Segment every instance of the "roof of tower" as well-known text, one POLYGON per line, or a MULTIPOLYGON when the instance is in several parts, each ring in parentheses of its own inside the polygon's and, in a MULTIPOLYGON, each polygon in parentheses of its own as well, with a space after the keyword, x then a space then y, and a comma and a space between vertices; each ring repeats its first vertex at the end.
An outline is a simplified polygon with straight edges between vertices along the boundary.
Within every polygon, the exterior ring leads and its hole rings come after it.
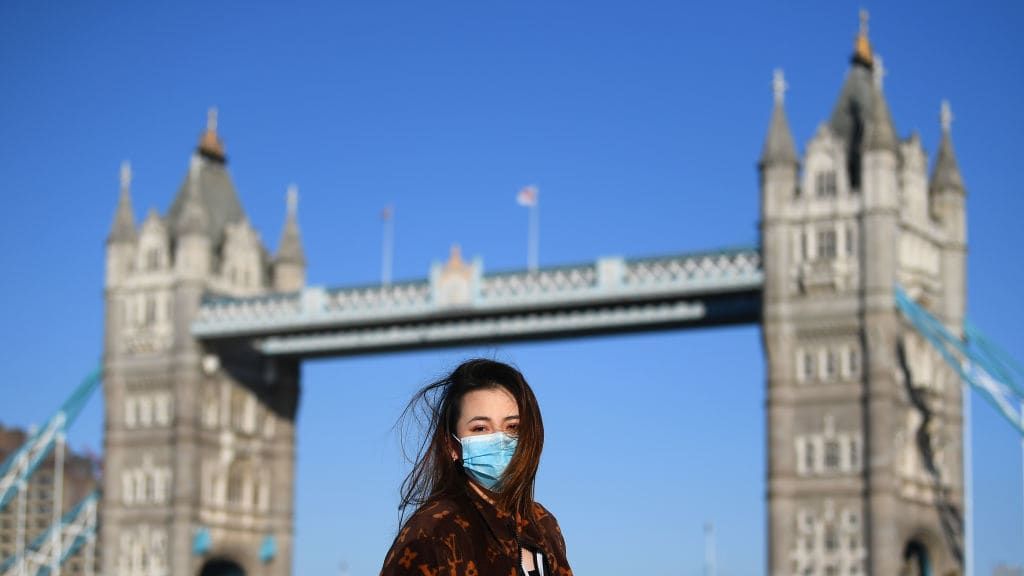
POLYGON ((287 213, 285 226, 279 244, 275 261, 292 263, 305 264, 305 257, 298 225, 297 218, 298 190, 294 184, 288 187, 287 198, 287 213))
POLYGON ((134 242, 137 235, 130 193, 131 173, 130 164, 126 161, 121 164, 120 180, 121 186, 119 199, 111 229, 107 241, 111 243, 124 242, 134 242))
POLYGON ((850 67, 829 121, 829 126, 838 139, 842 142, 847 155, 848 171, 851 181, 856 186, 859 182, 860 157, 865 147, 869 124, 876 120, 885 124, 873 130, 876 141, 872 146, 889 145, 886 141, 891 133, 894 149, 896 140, 891 118, 881 87, 882 79, 885 73, 880 58, 873 53, 867 30, 867 13, 861 10, 861 27, 856 39, 850 67), (878 106, 885 108, 876 112, 878 106))
MULTIPOLYGON (((245 215, 223 157, 218 158, 211 155, 201 142, 198 150, 193 156, 193 164, 178 190, 167 216, 172 230, 178 230, 182 218, 185 201, 193 184, 193 171, 195 175, 194 185, 197 189, 197 194, 206 217, 206 230, 214 246, 219 245, 223 238, 225 226, 229 223, 241 220, 245 215)), ((213 111, 208 121, 212 121, 212 131, 209 124, 203 139, 212 133, 217 143, 221 142, 216 136, 216 112, 213 111)))
POLYGON ((787 87, 782 70, 776 70, 773 77, 774 105, 768 133, 763 146, 760 162, 762 166, 770 164, 798 164, 795 144, 784 108, 784 94, 787 87))
POLYGON ((932 190, 947 189, 953 189, 962 191, 964 187, 961 175, 952 142, 951 133, 952 113, 947 101, 943 101, 940 114, 942 129, 942 136, 930 182, 932 190))

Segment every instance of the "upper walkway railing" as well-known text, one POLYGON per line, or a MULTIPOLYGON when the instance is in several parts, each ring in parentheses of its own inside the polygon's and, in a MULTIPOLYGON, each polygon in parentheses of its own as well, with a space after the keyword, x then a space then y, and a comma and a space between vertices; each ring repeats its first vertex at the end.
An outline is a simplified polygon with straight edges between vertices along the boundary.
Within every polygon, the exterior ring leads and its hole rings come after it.
MULTIPOLYGON (((208 297, 202 304, 191 330, 201 340, 264 338, 264 352, 305 354, 313 351, 294 341, 296 333, 348 333, 348 342, 358 329, 363 342, 352 344, 361 350, 379 345, 408 345, 425 338, 437 343, 510 337, 543 337, 545 333, 628 329, 634 321, 650 323, 682 314, 676 321, 736 321, 709 317, 700 303, 706 298, 732 294, 759 294, 763 281, 760 252, 754 247, 635 259, 605 258, 586 264, 484 274, 481 261, 463 262, 457 251, 447 263, 433 265, 428 279, 384 285, 332 288, 312 287, 293 293, 242 298, 208 297), (391 342, 369 335, 364 331, 390 327, 391 342), (670 304, 689 300, 693 305, 684 313, 670 304), (460 324, 444 329, 443 323, 460 318, 460 324), (522 325, 530 317, 541 321, 533 327, 522 325), (510 334, 509 322, 518 323, 517 334, 510 334), (283 338, 289 338, 294 345, 282 347, 283 338)), ((348 344, 326 345, 320 337, 320 352, 343 353, 348 344)), ((744 308, 743 321, 755 322, 757 310, 744 308)))

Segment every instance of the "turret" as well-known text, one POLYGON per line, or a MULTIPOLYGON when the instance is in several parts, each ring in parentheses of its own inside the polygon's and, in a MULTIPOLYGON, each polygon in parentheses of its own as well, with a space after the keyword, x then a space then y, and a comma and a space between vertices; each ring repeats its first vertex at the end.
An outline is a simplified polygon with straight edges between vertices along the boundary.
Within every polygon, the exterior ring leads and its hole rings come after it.
POLYGON ((951 127, 953 116, 948 101, 942 101, 940 113, 942 135, 929 186, 933 214, 949 232, 951 237, 962 243, 966 241, 966 227, 964 209, 965 190, 953 146, 951 135, 951 127))
POLYGON ((763 147, 759 165, 761 176, 763 193, 767 195, 763 200, 765 201, 765 210, 770 213, 782 202, 790 198, 795 191, 798 162, 796 149, 784 108, 784 98, 787 87, 782 69, 775 69, 773 76, 774 105, 768 132, 763 147))
POLYGON ((137 245, 137 237, 130 191, 131 179, 131 168, 128 161, 124 161, 121 166, 120 177, 120 195, 111 229, 107 239, 106 284, 108 288, 123 282, 133 270, 133 262, 137 245))
POLYGON ((207 231, 209 219, 200 196, 199 180, 202 160, 199 154, 194 154, 191 160, 189 174, 189 185, 182 206, 180 216, 175 224, 173 232, 176 238, 175 266, 179 277, 191 279, 204 279, 209 271, 211 244, 207 231))
POLYGON ((942 314, 948 326, 961 326, 965 311, 966 291, 966 269, 967 235, 965 198, 966 193, 954 151, 951 134, 952 114, 948 101, 942 101, 940 116, 942 135, 930 183, 930 198, 933 213, 946 233, 946 242, 942 252, 942 279, 944 294, 942 314))
MULTIPOLYGON (((789 234, 780 217, 797 192, 797 181, 798 161, 794 141, 785 112, 784 99, 787 86, 782 69, 775 69, 772 83, 774 104, 768 132, 763 147, 759 162, 762 214, 762 247, 764 258, 779 270, 788 270, 792 251, 788 249, 789 234)), ((766 299, 771 299, 785 290, 787 280, 785 274, 776 274, 766 279, 766 299)))
POLYGON ((305 284, 306 263, 297 221, 298 191, 296 185, 290 185, 287 192, 287 211, 286 220, 273 265, 273 286, 276 291, 287 292, 300 290, 305 284))

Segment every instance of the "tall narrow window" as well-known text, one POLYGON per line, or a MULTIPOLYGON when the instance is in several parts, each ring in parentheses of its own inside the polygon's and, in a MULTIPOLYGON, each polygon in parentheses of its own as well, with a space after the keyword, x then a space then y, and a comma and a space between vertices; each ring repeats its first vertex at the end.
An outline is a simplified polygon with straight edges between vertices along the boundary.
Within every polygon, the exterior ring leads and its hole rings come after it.
POLYGON ((845 228, 845 242, 846 254, 849 256, 853 256, 855 253, 855 249, 853 228, 852 225, 845 228))
POLYGON ((836 180, 836 174, 834 170, 826 170, 817 173, 815 183, 817 197, 835 197, 837 193, 836 180))
POLYGON ((826 379, 830 381, 834 379, 836 374, 836 361, 835 352, 830 349, 826 351, 825 360, 825 371, 826 379))
POLYGON ((833 552, 837 549, 838 545, 836 530, 833 525, 828 525, 825 530, 824 545, 826 552, 833 552))
POLYGON ((838 441, 834 440, 828 440, 825 445, 825 466, 827 470, 834 471, 839 468, 840 458, 840 449, 838 441))
POLYGON ((803 376, 805 381, 812 381, 815 377, 815 368, 814 355, 810 352, 805 352, 803 356, 803 376))
POLYGON ((150 248, 146 254, 146 269, 150 271, 158 269, 160 266, 160 252, 159 248, 150 248))
POLYGON ((804 453, 805 457, 805 467, 808 473, 814 473, 816 470, 816 464, 815 445, 814 440, 808 439, 805 444, 805 449, 804 453))
POLYGON ((817 236, 817 254, 819 259, 828 260, 834 260, 836 257, 836 234, 835 230, 831 228, 819 230, 817 236))
POLYGON ((156 323, 156 299, 152 296, 146 296, 145 303, 144 322, 148 327, 156 323))
POLYGON ((855 377, 859 375, 860 367, 860 360, 858 352, 856 348, 851 348, 848 355, 849 368, 849 372, 850 376, 855 377))

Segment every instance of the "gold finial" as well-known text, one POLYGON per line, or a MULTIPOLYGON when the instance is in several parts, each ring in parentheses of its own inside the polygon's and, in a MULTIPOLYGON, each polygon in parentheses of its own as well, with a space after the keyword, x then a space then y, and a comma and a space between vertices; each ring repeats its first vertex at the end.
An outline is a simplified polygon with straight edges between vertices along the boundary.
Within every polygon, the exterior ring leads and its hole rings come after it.
POLYGON ((449 260, 445 267, 452 269, 459 269, 463 267, 463 262, 461 254, 461 248, 459 244, 452 244, 450 250, 449 260))
POLYGON ((868 35, 869 25, 869 14, 867 10, 861 9, 859 14, 860 22, 860 29, 855 44, 855 51, 854 60, 869 66, 873 65, 873 58, 871 46, 868 35))
POLYGON ((218 111, 216 107, 209 107, 207 115, 207 124, 206 129, 201 136, 198 148, 200 152, 206 156, 217 160, 223 162, 226 157, 223 143, 217 134, 218 122, 218 111))

